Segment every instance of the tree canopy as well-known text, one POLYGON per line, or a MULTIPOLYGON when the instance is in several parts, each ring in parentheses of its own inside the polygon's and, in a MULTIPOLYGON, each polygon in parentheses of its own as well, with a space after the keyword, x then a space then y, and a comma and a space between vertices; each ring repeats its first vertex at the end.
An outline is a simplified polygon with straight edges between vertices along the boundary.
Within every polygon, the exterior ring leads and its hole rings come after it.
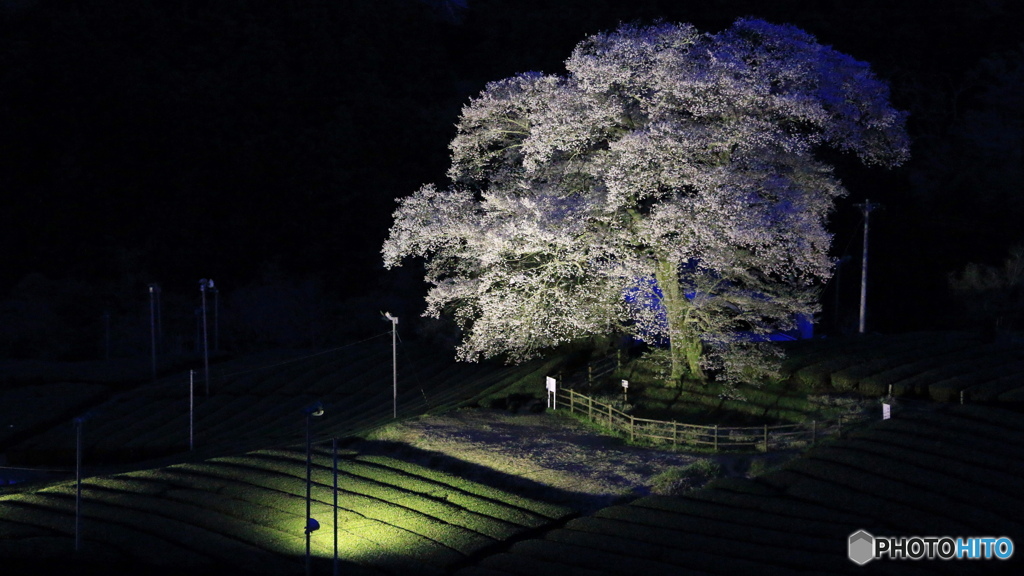
POLYGON ((874 76, 868 65, 823 45, 798 28, 742 18, 718 34, 703 33, 688 24, 629 25, 584 39, 567 59, 565 76, 529 72, 491 83, 463 109, 451 147, 450 187, 427 185, 400 202, 383 252, 385 265, 393 268, 412 255, 426 258, 427 316, 451 313, 466 331, 458 356, 468 360, 505 354, 513 362, 568 341, 620 331, 670 344, 674 377, 705 378, 709 365, 734 377, 757 367, 763 354, 748 354, 769 333, 792 328, 797 315, 816 313, 816 287, 831 274, 826 216, 845 191, 819 152, 827 147, 854 154, 867 164, 898 165, 908 157, 904 114, 891 107, 887 85, 874 76))

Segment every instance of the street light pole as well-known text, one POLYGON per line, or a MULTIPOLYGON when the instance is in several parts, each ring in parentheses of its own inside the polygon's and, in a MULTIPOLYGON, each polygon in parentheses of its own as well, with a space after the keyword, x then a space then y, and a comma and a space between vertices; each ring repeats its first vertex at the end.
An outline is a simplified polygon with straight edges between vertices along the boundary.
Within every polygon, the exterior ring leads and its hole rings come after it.
POLYGON ((159 287, 156 283, 148 285, 150 297, 151 342, 152 358, 152 376, 154 383, 157 378, 157 355, 156 300, 159 291, 159 287))
POLYGON ((333 567, 333 576, 339 576, 338 549, 338 440, 335 436, 332 440, 333 466, 333 567))
POLYGON ((85 418, 83 417, 78 417, 74 419, 76 431, 76 489, 75 512, 75 553, 79 552, 81 543, 81 479, 82 457, 82 430, 85 418))
POLYGON ((189 449, 191 452, 194 448, 194 374, 195 370, 190 370, 190 389, 189 398, 190 402, 189 404, 190 408, 189 413, 189 449))
POLYGON ((206 307, 206 290, 215 288, 213 279, 201 279, 199 282, 200 286, 202 306, 202 331, 204 355, 204 375, 206 391, 206 395, 209 396, 209 369, 208 346, 207 320, 206 307))
POLYGON ((213 286, 213 283, 211 279, 210 285, 214 295, 214 348, 215 352, 219 352, 219 290, 213 286))
POLYGON ((311 516, 311 418, 322 416, 324 412, 323 406, 319 401, 305 408, 306 448, 306 514, 305 535, 306 555, 305 570, 306 576, 310 576, 311 572, 311 533, 319 528, 319 525, 311 516))
POLYGON ((392 322, 393 366, 393 418, 397 418, 397 368, 396 345, 396 339, 397 327, 399 319, 395 316, 392 316, 389 312, 385 312, 384 315, 386 319, 392 322))

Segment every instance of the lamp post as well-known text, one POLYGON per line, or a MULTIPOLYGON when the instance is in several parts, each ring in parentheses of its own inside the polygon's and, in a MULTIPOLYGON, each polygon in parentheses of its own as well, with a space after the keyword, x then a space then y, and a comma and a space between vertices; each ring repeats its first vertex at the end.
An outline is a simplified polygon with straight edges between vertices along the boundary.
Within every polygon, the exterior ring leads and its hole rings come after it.
POLYGON ((77 417, 73 420, 76 431, 76 488, 75 511, 75 535, 74 548, 76 553, 80 550, 81 502, 81 479, 82 457, 82 430, 85 420, 85 416, 77 417))
POLYGON ((189 394, 189 451, 194 450, 194 374, 195 370, 190 370, 190 376, 189 381, 190 385, 189 394))
POLYGON ((332 440, 333 470, 333 564, 333 576, 339 576, 338 549, 338 440, 335 436, 332 440))
POLYGON ((324 411, 322 403, 318 401, 304 409, 305 417, 306 443, 306 512, 305 535, 306 554, 305 563, 305 572, 307 576, 311 575, 311 533, 319 528, 318 522, 311 517, 311 421, 313 417, 319 417, 323 415, 324 411))
POLYGON ((154 383, 157 378, 157 323, 156 316, 157 301, 160 290, 159 285, 154 283, 148 285, 150 297, 151 342, 152 360, 152 376, 154 383))
POLYGON ((385 312, 384 315, 386 320, 392 322, 392 337, 393 359, 393 418, 397 418, 397 368, 396 345, 396 341, 397 325, 399 320, 397 316, 392 316, 389 312, 385 312))
POLYGON ((213 286, 213 283, 211 279, 210 286, 214 295, 214 351, 219 353, 219 290, 213 286))
POLYGON ((209 372, 208 349, 207 319, 206 310, 206 293, 208 289, 210 290, 214 289, 214 281, 211 279, 201 279, 199 282, 201 294, 202 310, 202 332, 204 355, 204 375, 206 391, 206 395, 209 396, 209 372))

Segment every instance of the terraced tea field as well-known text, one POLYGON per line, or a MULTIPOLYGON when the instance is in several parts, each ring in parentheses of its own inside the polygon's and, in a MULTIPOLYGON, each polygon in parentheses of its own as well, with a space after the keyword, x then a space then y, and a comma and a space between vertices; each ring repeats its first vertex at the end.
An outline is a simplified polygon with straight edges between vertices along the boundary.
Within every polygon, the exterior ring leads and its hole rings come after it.
MULTIPOLYGON (((989 405, 944 403, 927 410, 903 409, 891 420, 872 422, 754 479, 728 478, 684 497, 645 497, 580 517, 566 507, 518 495, 474 469, 472 480, 430 469, 431 463, 344 449, 338 465, 338 507, 334 508, 333 461, 326 439, 368 432, 392 421, 390 343, 376 338, 350 347, 302 357, 232 361, 216 366, 208 398, 201 378, 196 378, 195 451, 188 452, 188 379, 179 374, 114 394, 103 383, 91 383, 52 404, 65 412, 91 407, 83 432, 86 470, 81 503, 81 552, 74 552, 76 484, 67 481, 0 490, 0 569, 3 575, 91 573, 106 574, 296 574, 303 569, 305 505, 304 409, 316 400, 324 403, 324 416, 309 419, 315 440, 311 509, 321 528, 310 536, 315 575, 329 573, 336 534, 345 574, 582 575, 615 574, 864 574, 973 574, 1020 569, 1021 554, 1008 563, 945 561, 851 563, 846 554, 846 538, 857 529, 892 536, 1006 536, 1024 542, 1024 415, 989 405)), ((925 334, 806 344, 790 357, 792 398, 802 391, 805 404, 784 408, 782 395, 773 400, 776 408, 806 414, 808 393, 871 392, 879 382, 894 381, 894 395, 936 397, 936 390, 962 390, 978 403, 979 390, 1001 390, 995 401, 1013 403, 1019 346, 1013 342, 982 343, 965 336, 925 334)), ((408 346, 400 357, 398 419, 502 395, 496 391, 538 389, 557 361, 517 367, 457 364, 433 350, 408 346)), ((0 436, 11 460, 65 467, 74 461, 74 428, 69 421, 44 426, 37 421, 38 434, 0 436)), ((19 402, 0 407, 0 415, 33 426, 31 412, 17 413, 23 406, 46 407, 33 392, 55 392, 73 383, 5 388, 4 395, 19 402)))
POLYGON ((786 368, 792 379, 802 390, 817 390, 856 391, 869 397, 886 395, 920 397, 942 402, 959 402, 962 392, 965 402, 1024 402, 1024 342, 1008 337, 993 341, 984 341, 972 333, 926 332, 883 336, 875 335, 792 343, 786 368))
MULTIPOLYGON (((171 573, 299 574, 303 568, 305 545, 305 451, 273 450, 85 480, 82 491, 80 552, 74 552, 76 484, 67 482, 39 490, 0 497, 0 555, 7 575, 26 569, 60 572, 61 567, 93 568, 115 574, 118 567, 130 567, 136 574, 164 570, 171 573)), ((338 554, 346 573, 441 574, 500 543, 560 521, 572 513, 569 509, 532 500, 395 459, 342 452, 338 461, 338 507, 335 525, 333 453, 321 448, 314 453, 312 473, 312 515, 321 526, 310 538, 318 573, 328 573, 334 554, 334 534, 337 527, 338 554)))
MULTIPOLYGON (((320 401, 325 407, 324 415, 314 422, 319 437, 344 437, 393 421, 393 392, 390 339, 376 338, 346 348, 269 363, 263 358, 241 360, 220 365, 211 371, 210 393, 207 397, 202 371, 197 371, 191 384, 187 373, 144 384, 112 396, 92 408, 84 425, 83 451, 89 464, 125 464, 187 453, 190 440, 190 386, 194 387, 193 440, 196 456, 212 456, 291 444, 302 440, 305 427, 304 408, 320 401)), ((403 344, 399 358, 398 418, 453 407, 486 391, 531 376, 542 382, 546 363, 535 363, 511 368, 497 364, 457 364, 449 355, 428 347, 403 344)), ((70 465, 75 461, 75 431, 70 418, 5 447, 11 465, 70 465)), ((0 419, 50 417, 45 403, 82 406, 54 390, 44 390, 48 396, 41 396, 38 387, 25 387, 23 395, 34 394, 35 404, 27 405, 22 397, 0 408, 0 419)), ((90 393, 89 384, 74 388, 78 397, 90 393)))
POLYGON ((955 574, 1020 573, 1021 555, 1006 561, 874 561, 862 568, 847 559, 847 537, 861 528, 877 536, 1008 536, 1016 543, 1024 542, 1024 464, 1024 415, 987 407, 951 406, 939 411, 905 412, 900 418, 883 421, 819 448, 755 479, 722 479, 688 497, 649 497, 601 510, 590 517, 579 518, 538 538, 520 542, 457 573, 461 576, 655 574, 877 574, 955 574))
POLYGON ((736 388, 742 398, 733 398, 719 385, 685 382, 680 386, 662 384, 664 377, 643 362, 634 362, 617 371, 604 388, 607 402, 622 398, 619 378, 631 380, 629 402, 635 407, 631 412, 640 417, 667 420, 677 419, 696 424, 751 425, 803 422, 856 416, 877 409, 876 400, 891 393, 893 397, 927 401, 954 402, 976 403, 1024 405, 1024 342, 1009 337, 991 342, 982 341, 976 334, 947 332, 925 332, 891 335, 869 335, 788 342, 783 344, 786 355, 780 380, 763 386, 740 385, 736 388))

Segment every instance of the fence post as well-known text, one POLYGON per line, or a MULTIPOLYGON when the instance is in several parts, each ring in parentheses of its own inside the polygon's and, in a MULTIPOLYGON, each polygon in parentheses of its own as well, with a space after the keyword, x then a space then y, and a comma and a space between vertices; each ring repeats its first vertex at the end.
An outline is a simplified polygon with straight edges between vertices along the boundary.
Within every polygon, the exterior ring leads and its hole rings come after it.
POLYGON ((591 364, 588 364, 587 368, 588 376, 587 374, 588 382, 588 386, 591 387, 593 386, 593 368, 591 364))
POLYGON ((678 422, 674 421, 672 422, 673 428, 673 446, 677 445, 678 441, 677 442, 678 433, 677 435, 678 427, 677 423, 678 422))
POLYGON ((608 427, 614 429, 613 420, 613 408, 611 404, 608 404, 608 427))
POLYGON ((593 399, 588 396, 587 395, 588 405, 588 418, 592 420, 593 418, 593 399))
POLYGON ((768 450, 768 426, 764 424, 764 450, 767 454, 768 450))
POLYGON ((714 425, 714 451, 717 452, 718 450, 718 424, 714 425))
POLYGON ((632 415, 630 415, 630 432, 631 442, 635 442, 635 417, 632 415))

